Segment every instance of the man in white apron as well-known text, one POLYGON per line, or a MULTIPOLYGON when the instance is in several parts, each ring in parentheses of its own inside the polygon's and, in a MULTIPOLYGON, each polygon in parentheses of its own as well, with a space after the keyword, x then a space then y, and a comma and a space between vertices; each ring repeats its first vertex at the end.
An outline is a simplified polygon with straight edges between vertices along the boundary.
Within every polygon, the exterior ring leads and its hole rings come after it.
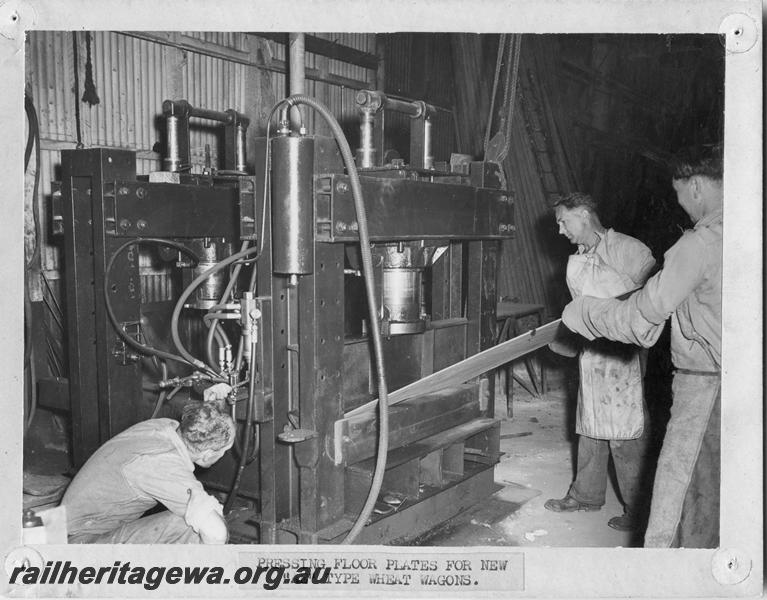
MULTIPOLYGON (((599 510, 605 501, 608 459, 612 452, 621 498, 624 504, 624 513, 609 520, 608 525, 623 532, 637 529, 641 521, 645 496, 642 484, 649 431, 646 421, 647 412, 643 392, 643 373, 639 347, 605 340, 586 342, 580 352, 579 361, 580 380, 576 418, 576 432, 579 436, 576 477, 564 499, 548 499, 544 508, 558 512, 599 510)), ((596 212, 596 202, 589 196, 578 192, 556 199, 554 206, 559 232, 579 247, 577 253, 570 256, 567 267, 567 283, 573 298, 584 296, 612 298, 634 291, 643 285, 655 264, 650 250, 640 241, 602 226, 596 212)))
POLYGON ((719 544, 720 430, 720 397, 723 230, 723 167, 721 145, 691 149, 677 156, 672 166, 672 181, 679 203, 695 224, 664 256, 663 269, 649 279, 643 289, 624 300, 606 300, 584 296, 574 299, 564 310, 563 321, 570 329, 589 339, 599 337, 650 347, 656 342, 667 319, 671 317, 671 357, 675 369, 672 387, 673 404, 656 471, 649 521, 645 535, 645 547, 715 548, 719 544))

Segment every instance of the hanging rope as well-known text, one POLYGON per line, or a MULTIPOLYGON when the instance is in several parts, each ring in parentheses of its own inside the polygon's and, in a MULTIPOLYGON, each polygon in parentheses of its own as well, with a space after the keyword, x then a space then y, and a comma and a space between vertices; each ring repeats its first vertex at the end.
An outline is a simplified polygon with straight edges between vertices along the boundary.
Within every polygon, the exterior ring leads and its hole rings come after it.
POLYGON ((79 58, 77 32, 73 30, 72 34, 73 40, 74 91, 75 99, 75 109, 76 133, 77 139, 76 148, 80 149, 84 147, 82 140, 81 125, 79 87, 79 58))
POLYGON ((91 43, 92 39, 90 31, 86 31, 86 58, 85 73, 84 92, 82 97, 82 101, 87 103, 91 106, 97 105, 100 101, 93 78, 93 70, 91 52, 91 43))
POLYGON ((485 134, 484 147, 483 146, 485 157, 488 153, 495 110, 495 100, 497 93, 497 89, 500 78, 507 34, 501 34, 499 41, 493 87, 491 95, 491 101, 485 134))
POLYGON ((511 128, 515 106, 519 69, 519 60, 521 52, 521 34, 501 34, 499 43, 490 109, 484 143, 485 160, 489 160, 500 164, 508 153, 511 137, 511 128), (497 133, 491 136, 496 110, 496 98, 503 77, 503 98, 501 108, 501 115, 497 133))

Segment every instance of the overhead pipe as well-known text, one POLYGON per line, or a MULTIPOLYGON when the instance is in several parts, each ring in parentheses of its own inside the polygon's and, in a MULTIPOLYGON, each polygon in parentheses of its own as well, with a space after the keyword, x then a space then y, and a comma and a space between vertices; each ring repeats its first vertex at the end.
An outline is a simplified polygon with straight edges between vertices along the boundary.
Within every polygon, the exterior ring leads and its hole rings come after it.
MULTIPOLYGON (((289 55, 289 95, 305 95, 305 33, 290 33, 288 49, 289 55)), ((303 119, 303 112, 301 107, 295 105, 290 108, 290 123, 292 131, 299 131, 300 127, 304 126, 303 119)))
POLYGON ((189 119, 194 117, 216 121, 224 124, 225 148, 223 166, 226 171, 246 172, 246 153, 245 146, 247 129, 249 125, 249 119, 244 115, 232 109, 223 112, 192 106, 185 100, 164 100, 162 106, 166 124, 167 150, 163 163, 165 171, 178 172, 191 168, 189 125, 189 119))
POLYGON ((399 112, 411 118, 410 136, 410 163, 412 167, 429 170, 433 168, 432 141, 432 118, 436 113, 436 107, 421 101, 404 100, 388 96, 381 91, 373 90, 359 90, 355 98, 360 116, 360 138, 361 146, 357 152, 358 160, 362 169, 381 165, 383 158, 383 111, 399 112))
POLYGON ((430 117, 437 113, 437 106, 420 101, 406 100, 387 95, 381 91, 373 90, 359 90, 355 97, 356 102, 359 108, 369 108, 376 112, 381 109, 398 112, 414 118, 417 118, 425 116, 430 117))

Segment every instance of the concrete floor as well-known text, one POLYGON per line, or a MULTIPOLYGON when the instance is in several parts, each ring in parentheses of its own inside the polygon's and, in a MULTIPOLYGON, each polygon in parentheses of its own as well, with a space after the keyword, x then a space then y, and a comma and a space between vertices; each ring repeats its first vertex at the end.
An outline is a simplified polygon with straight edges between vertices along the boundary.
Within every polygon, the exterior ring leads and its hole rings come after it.
MULTIPOLYGON (((623 513, 622 505, 616 496, 614 478, 608 482, 606 502, 601 511, 592 512, 556 513, 543 508, 548 498, 563 498, 574 476, 574 463, 577 438, 574 433, 573 413, 577 381, 577 375, 571 365, 548 370, 548 390, 544 398, 535 398, 515 382, 513 396, 513 417, 507 417, 503 400, 496 409, 496 418, 501 419, 501 451, 505 454, 495 469, 495 482, 504 487, 480 505, 456 517, 422 540, 418 544, 441 546, 501 545, 544 547, 629 547, 641 545, 641 536, 614 530, 606 525, 609 518, 623 513)), ((524 378, 524 368, 516 367, 514 371, 524 378)))
MULTIPOLYGON (((622 506, 616 496, 614 483, 609 481, 605 506, 597 512, 556 513, 543 509, 544 502, 550 498, 560 498, 565 495, 573 478, 575 450, 577 439, 574 433, 573 413, 577 381, 573 362, 548 370, 548 391, 544 398, 535 398, 515 382, 513 390, 513 417, 506 417, 505 400, 497 402, 496 418, 501 419, 501 450, 504 454, 495 469, 495 482, 503 488, 473 508, 459 515, 417 541, 417 545, 446 546, 470 546, 485 545, 571 547, 625 547, 641 545, 641 538, 617 531, 607 526, 609 518, 622 513, 622 506)), ((42 411, 33 426, 38 439, 45 439, 43 444, 27 444, 25 450, 25 488, 37 488, 36 497, 25 494, 25 506, 35 506, 58 499, 57 495, 45 497, 46 488, 56 483, 69 469, 66 448, 66 433, 58 420, 42 411), (27 480, 31 474, 55 477, 51 479, 27 480)), ((526 378, 523 365, 518 365, 514 371, 526 378)))

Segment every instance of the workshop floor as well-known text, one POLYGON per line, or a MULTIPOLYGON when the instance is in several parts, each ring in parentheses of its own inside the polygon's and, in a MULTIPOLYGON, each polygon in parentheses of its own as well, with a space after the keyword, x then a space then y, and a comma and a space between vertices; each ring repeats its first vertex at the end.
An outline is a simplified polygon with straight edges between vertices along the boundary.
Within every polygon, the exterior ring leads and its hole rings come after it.
MULTIPOLYGON (((548 370, 548 390, 545 398, 536 398, 514 383, 513 417, 506 417, 505 402, 498 402, 496 417, 501 419, 501 450, 504 454, 495 470, 495 482, 504 487, 473 508, 459 515, 417 541, 417 545, 436 546, 496 546, 611 547, 639 545, 642 541, 629 534, 616 531, 607 526, 608 519, 622 513, 622 506, 616 496, 613 485, 609 483, 605 507, 597 512, 556 513, 543 509, 544 502, 549 498, 562 498, 566 492, 573 477, 574 453, 576 439, 573 431, 574 382, 577 375, 566 365, 548 370)), ((47 440, 41 444, 26 444, 24 456, 25 470, 25 491, 32 492, 33 496, 25 494, 25 506, 36 506, 59 499, 51 487, 60 487, 61 475, 69 471, 66 447, 66 434, 58 420, 42 410, 34 422, 35 438, 47 440)), ((525 377, 523 367, 518 373, 525 377)))
MULTIPOLYGON (((607 522, 611 517, 622 514, 623 510, 612 482, 608 483, 606 502, 601 511, 591 512, 557 513, 546 510, 543 505, 548 498, 563 498, 573 478, 576 441, 573 413, 576 375, 569 366, 548 370, 548 390, 545 398, 535 398, 515 383, 513 397, 513 417, 507 417, 503 402, 496 409, 496 417, 501 419, 501 450, 504 454, 495 470, 495 482, 504 487, 478 506, 456 517, 420 540, 419 544, 441 546, 498 545, 552 547, 628 547, 641 545, 641 538, 634 534, 620 532, 608 527, 607 522)), ((518 373, 524 377, 522 368, 518 373)))

